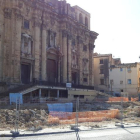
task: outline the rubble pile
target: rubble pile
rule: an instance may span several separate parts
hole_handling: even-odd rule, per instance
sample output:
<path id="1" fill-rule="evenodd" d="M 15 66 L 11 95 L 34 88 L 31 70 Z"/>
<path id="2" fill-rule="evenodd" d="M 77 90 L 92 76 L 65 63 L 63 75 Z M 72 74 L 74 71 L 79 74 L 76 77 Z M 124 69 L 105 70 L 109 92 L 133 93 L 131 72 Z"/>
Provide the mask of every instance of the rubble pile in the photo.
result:
<path id="1" fill-rule="evenodd" d="M 33 128 L 31 127 L 37 128 L 41 126 L 43 126 L 47 125 L 47 121 L 48 115 L 45 110 L 36 110 L 38 109 L 30 110 L 26 109 L 24 110 L 20 110 L 19 113 L 19 118 L 18 125 L 20 129 Z M 15 122 L 16 118 L 16 110 L 11 110 L 1 109 L 0 112 L 0 129 L 8 129 L 10 130 L 14 128 L 15 126 L 16 120 Z M 17 113 L 18 115 L 18 112 Z"/>

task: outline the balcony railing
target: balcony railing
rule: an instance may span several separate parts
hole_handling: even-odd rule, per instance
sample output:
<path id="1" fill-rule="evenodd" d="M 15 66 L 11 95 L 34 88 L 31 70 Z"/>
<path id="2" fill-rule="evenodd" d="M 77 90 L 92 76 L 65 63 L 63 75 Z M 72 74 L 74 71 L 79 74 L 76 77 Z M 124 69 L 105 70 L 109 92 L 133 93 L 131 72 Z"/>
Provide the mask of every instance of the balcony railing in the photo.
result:
<path id="1" fill-rule="evenodd" d="M 33 83 L 36 85 L 42 85 L 46 86 L 59 87 L 66 87 L 66 83 L 53 82 L 47 81 L 37 81 L 37 80 Z M 86 86 L 84 85 L 72 84 L 72 88 L 85 89 L 89 90 L 87 89 L 91 90 L 94 90 L 94 86 Z"/>
<path id="2" fill-rule="evenodd" d="M 28 84 L 23 85 L 19 85 L 19 86 L 12 89 L 10 89 L 7 91 L 0 94 L 2 95 L 6 96 L 4 95 L 9 95 L 9 93 L 18 93 L 25 90 L 33 87 L 38 85 L 41 86 L 46 86 L 57 87 L 61 87 L 66 88 L 66 83 L 61 83 L 55 82 L 45 81 L 33 80 L 35 81 Z M 74 88 L 88 90 L 94 90 L 94 86 L 88 86 L 84 85 L 72 84 L 72 87 L 70 88 Z"/>

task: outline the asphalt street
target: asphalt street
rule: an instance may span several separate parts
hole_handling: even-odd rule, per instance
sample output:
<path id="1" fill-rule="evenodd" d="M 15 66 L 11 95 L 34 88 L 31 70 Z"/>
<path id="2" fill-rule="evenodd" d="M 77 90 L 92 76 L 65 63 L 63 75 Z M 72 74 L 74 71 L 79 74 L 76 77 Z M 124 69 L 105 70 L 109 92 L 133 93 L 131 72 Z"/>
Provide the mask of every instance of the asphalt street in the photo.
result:
<path id="1" fill-rule="evenodd" d="M 0 140 L 140 140 L 140 127 L 134 127 L 132 128 L 125 128 L 111 129 L 99 130 L 85 131 L 81 131 L 77 133 L 76 132 L 70 133 L 57 134 L 49 135 L 36 136 L 24 137 L 12 138 L 8 138 L 0 137 Z"/>

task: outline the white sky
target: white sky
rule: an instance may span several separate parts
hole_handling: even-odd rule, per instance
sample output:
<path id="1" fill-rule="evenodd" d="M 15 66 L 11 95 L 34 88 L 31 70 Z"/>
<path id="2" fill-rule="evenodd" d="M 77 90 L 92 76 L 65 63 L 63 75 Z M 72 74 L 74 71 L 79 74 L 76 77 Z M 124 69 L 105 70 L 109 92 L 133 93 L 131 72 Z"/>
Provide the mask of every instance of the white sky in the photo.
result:
<path id="1" fill-rule="evenodd" d="M 73 7 L 73 5 L 77 5 L 87 11 L 91 14 L 91 30 L 95 31 L 95 32 L 99 33 L 99 35 L 95 43 L 96 47 L 94 51 L 101 54 L 105 54 L 112 53 L 115 58 L 121 58 L 122 63 L 140 62 L 139 55 L 140 57 L 140 0 L 67 0 L 67 2 L 71 4 Z"/>

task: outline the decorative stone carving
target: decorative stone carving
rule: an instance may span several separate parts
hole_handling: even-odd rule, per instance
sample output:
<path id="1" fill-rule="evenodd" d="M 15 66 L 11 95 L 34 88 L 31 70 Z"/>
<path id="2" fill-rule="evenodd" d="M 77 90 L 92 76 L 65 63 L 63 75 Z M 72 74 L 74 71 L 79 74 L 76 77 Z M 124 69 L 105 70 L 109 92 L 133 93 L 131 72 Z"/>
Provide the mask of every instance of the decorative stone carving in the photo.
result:
<path id="1" fill-rule="evenodd" d="M 92 31 L 90 31 L 90 38 L 91 40 L 95 40 L 97 38 L 98 34 L 96 32 Z"/>
<path id="2" fill-rule="evenodd" d="M 93 51 L 93 50 L 95 47 L 96 46 L 90 43 L 89 46 L 89 50 L 92 51 Z"/>
<path id="3" fill-rule="evenodd" d="M 78 43 L 79 44 L 83 44 L 83 41 L 81 37 L 79 36 L 77 37 Z"/>
<path id="4" fill-rule="evenodd" d="M 72 61 L 71 65 L 72 63 L 72 68 L 73 68 L 77 69 L 78 67 L 78 61 L 77 54 L 73 52 L 72 55 Z"/>
<path id="5" fill-rule="evenodd" d="M 30 57 L 31 55 L 31 50 L 32 52 L 31 47 L 31 43 L 32 41 L 31 36 L 30 36 L 27 34 L 22 34 L 21 39 L 21 54 L 22 56 L 26 56 Z"/>
<path id="6" fill-rule="evenodd" d="M 72 35 L 70 34 L 68 34 L 68 39 L 71 40 L 72 40 Z"/>
<path id="7" fill-rule="evenodd" d="M 22 15 L 20 9 L 18 9 L 14 8 L 13 11 L 15 15 L 16 19 L 17 20 L 21 20 L 23 16 Z"/>
<path id="8" fill-rule="evenodd" d="M 41 26 L 41 22 L 39 20 L 35 20 L 34 25 L 36 27 L 40 27 Z"/>
<path id="9" fill-rule="evenodd" d="M 23 7 L 23 3 L 19 2 L 18 7 L 21 9 Z"/>
<path id="10" fill-rule="evenodd" d="M 26 7 L 26 13 L 27 17 L 30 11 L 30 7 Z"/>
<path id="11" fill-rule="evenodd" d="M 62 31 L 62 36 L 65 37 L 67 37 L 67 31 L 65 30 Z"/>
<path id="12" fill-rule="evenodd" d="M 50 47 L 56 47 L 56 32 L 54 32 L 50 30 L 48 32 L 48 37 L 47 46 Z"/>
<path id="13" fill-rule="evenodd" d="M 46 30 L 48 25 L 44 23 L 42 26 L 43 30 Z"/>
<path id="14" fill-rule="evenodd" d="M 10 8 L 5 8 L 4 11 L 4 17 L 10 19 L 11 19 L 12 11 Z"/>
<path id="15" fill-rule="evenodd" d="M 84 58 L 83 61 L 83 65 L 82 63 L 83 67 L 83 72 L 84 74 L 88 74 L 88 59 Z"/>
<path id="16" fill-rule="evenodd" d="M 51 19 L 51 25 L 54 26 L 55 25 L 55 21 L 52 17 Z"/>

